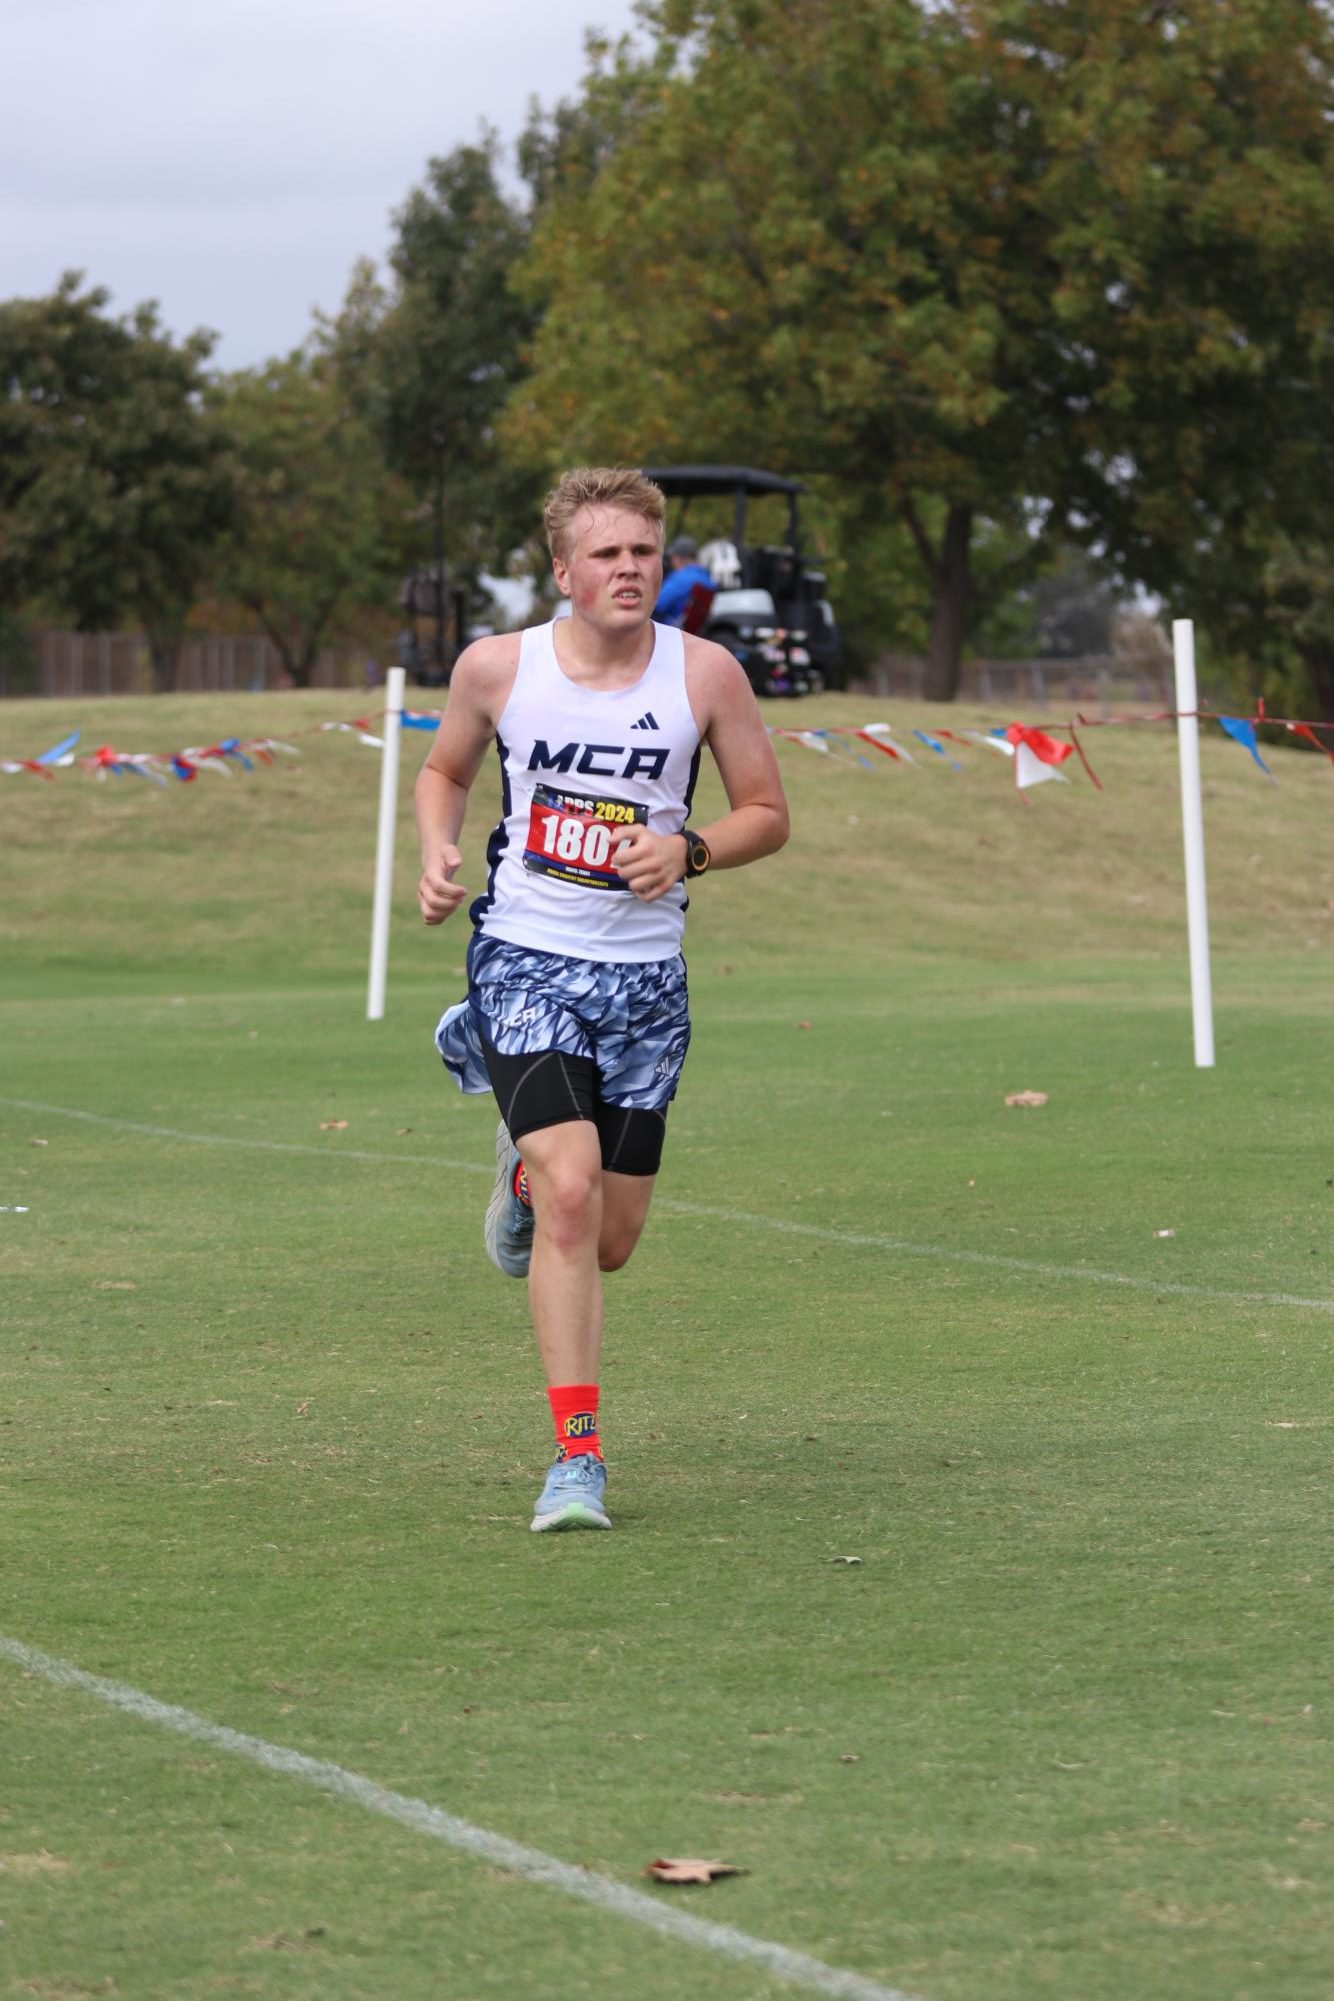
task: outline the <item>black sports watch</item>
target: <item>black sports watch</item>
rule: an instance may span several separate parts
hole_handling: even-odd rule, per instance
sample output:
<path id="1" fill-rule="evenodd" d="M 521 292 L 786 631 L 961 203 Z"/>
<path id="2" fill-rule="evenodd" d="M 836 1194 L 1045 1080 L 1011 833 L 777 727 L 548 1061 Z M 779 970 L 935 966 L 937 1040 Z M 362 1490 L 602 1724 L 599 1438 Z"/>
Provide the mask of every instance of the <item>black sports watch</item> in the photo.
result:
<path id="1" fill-rule="evenodd" d="M 700 835 L 690 828 L 683 828 L 681 832 L 686 843 L 686 861 L 685 874 L 686 878 L 694 878 L 704 874 L 710 866 L 711 854 L 708 844 Z"/>

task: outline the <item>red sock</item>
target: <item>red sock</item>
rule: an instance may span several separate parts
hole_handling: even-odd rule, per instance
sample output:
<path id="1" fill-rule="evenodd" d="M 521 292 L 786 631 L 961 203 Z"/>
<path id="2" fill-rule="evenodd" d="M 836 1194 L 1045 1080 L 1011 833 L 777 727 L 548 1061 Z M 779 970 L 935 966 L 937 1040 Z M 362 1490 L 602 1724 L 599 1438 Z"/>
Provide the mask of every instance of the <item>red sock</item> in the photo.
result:
<path id="1" fill-rule="evenodd" d="M 587 1453 L 603 1458 L 597 1425 L 599 1389 L 597 1384 L 551 1386 L 547 1392 L 554 1420 L 559 1459 Z"/>

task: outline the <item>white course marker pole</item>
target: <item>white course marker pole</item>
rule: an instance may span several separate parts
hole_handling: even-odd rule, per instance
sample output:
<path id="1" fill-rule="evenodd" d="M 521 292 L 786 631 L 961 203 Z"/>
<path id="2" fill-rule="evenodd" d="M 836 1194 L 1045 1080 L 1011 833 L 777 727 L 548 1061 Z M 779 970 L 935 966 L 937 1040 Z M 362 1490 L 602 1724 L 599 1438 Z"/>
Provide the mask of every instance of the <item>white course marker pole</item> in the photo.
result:
<path id="1" fill-rule="evenodd" d="M 1215 1063 L 1203 825 L 1193 621 L 1181 619 L 1173 621 L 1174 662 L 1185 864 L 1190 970 L 1196 1068 L 1213 1068 Z"/>
<path id="2" fill-rule="evenodd" d="M 403 667 L 391 667 L 386 676 L 386 709 L 382 755 L 367 1013 L 367 1020 L 380 1020 L 384 1016 L 385 1004 L 402 711 L 406 675 Z"/>

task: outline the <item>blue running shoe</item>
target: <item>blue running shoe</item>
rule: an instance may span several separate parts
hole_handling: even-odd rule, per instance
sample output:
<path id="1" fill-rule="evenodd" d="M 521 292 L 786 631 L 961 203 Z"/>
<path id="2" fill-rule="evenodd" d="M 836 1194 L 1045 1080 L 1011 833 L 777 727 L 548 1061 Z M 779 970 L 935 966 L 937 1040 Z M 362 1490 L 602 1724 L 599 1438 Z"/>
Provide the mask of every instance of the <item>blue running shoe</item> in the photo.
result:
<path id="1" fill-rule="evenodd" d="M 551 1468 L 536 1504 L 531 1526 L 534 1532 L 572 1528 L 608 1529 L 612 1526 L 604 1506 L 606 1468 L 602 1460 L 592 1453 L 582 1453 L 555 1463 Z"/>
<path id="2" fill-rule="evenodd" d="M 496 1134 L 497 1173 L 495 1183 L 485 1216 L 484 1243 L 489 1260 L 505 1275 L 524 1279 L 528 1274 L 534 1229 L 534 1211 L 515 1191 L 515 1177 L 520 1164 L 520 1154 L 512 1145 L 506 1125 L 502 1120 Z"/>

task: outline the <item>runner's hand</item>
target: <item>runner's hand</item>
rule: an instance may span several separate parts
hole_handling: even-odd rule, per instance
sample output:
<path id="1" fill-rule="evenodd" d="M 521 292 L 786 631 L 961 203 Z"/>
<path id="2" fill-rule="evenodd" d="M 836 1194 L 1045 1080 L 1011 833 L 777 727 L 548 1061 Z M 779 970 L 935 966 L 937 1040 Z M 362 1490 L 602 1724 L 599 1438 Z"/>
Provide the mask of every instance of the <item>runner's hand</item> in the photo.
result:
<path id="1" fill-rule="evenodd" d="M 436 858 L 425 866 L 418 886 L 418 899 L 423 921 L 428 925 L 438 925 L 450 917 L 469 894 L 466 886 L 452 880 L 463 859 L 456 846 L 444 845 Z"/>
<path id="2" fill-rule="evenodd" d="M 614 866 L 635 895 L 644 901 L 656 900 L 683 877 L 685 868 L 685 847 L 680 835 L 658 836 L 640 823 L 628 829 L 613 855 Z"/>

